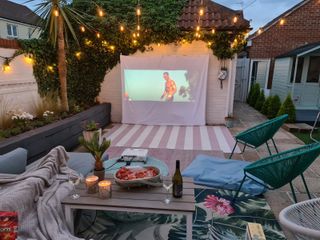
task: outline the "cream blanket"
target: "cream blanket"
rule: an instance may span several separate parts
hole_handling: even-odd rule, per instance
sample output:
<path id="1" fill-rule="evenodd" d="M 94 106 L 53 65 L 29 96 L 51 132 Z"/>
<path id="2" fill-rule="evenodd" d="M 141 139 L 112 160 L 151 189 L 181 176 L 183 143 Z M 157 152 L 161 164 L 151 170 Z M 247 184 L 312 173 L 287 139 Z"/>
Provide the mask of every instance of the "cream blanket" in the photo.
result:
<path id="1" fill-rule="evenodd" d="M 71 235 L 67 227 L 61 202 L 72 190 L 72 186 L 65 180 L 58 180 L 57 176 L 62 176 L 67 180 L 67 174 L 70 170 L 74 174 L 78 174 L 66 166 L 68 158 L 66 151 L 61 145 L 50 151 L 50 153 L 41 159 L 38 164 L 29 169 L 25 173 L 18 175 L 0 174 L 0 211 L 17 211 L 19 222 L 18 239 L 57 240 L 77 240 L 81 239 Z"/>

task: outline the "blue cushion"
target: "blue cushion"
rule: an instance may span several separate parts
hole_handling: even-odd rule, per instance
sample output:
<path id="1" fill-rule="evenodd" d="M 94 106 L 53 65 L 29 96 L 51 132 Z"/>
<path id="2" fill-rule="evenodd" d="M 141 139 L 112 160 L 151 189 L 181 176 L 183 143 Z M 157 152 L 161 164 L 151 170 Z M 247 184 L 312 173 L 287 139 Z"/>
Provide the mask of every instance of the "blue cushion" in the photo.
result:
<path id="1" fill-rule="evenodd" d="M 95 160 L 92 154 L 84 152 L 68 152 L 69 159 L 67 165 L 72 169 L 80 173 L 84 176 L 86 176 L 91 172 L 93 171 L 94 167 Z M 103 161 L 107 160 L 108 158 L 108 154 L 104 153 L 102 157 Z"/>
<path id="2" fill-rule="evenodd" d="M 0 173 L 15 174 L 19 174 L 24 172 L 26 168 L 27 160 L 27 150 L 23 148 L 17 148 L 17 149 L 2 155 L 0 155 Z"/>
<path id="3" fill-rule="evenodd" d="M 198 184 L 221 189 L 236 190 L 238 189 L 242 180 L 244 176 L 243 168 L 251 163 L 245 161 L 225 159 L 221 159 L 216 157 L 204 155 L 198 155 L 187 168 L 183 171 L 182 175 L 185 177 L 192 177 L 197 185 Z M 248 178 L 247 177 L 240 191 L 254 195 L 259 195 L 266 191 L 265 187 Z"/>

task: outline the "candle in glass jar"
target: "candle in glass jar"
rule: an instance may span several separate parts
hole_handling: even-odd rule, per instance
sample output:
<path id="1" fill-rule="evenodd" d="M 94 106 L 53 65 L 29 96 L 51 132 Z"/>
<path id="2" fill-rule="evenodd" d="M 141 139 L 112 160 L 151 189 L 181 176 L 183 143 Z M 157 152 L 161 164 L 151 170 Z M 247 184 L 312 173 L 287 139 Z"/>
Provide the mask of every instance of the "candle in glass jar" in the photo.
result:
<path id="1" fill-rule="evenodd" d="M 94 175 L 86 177 L 85 182 L 86 183 L 87 193 L 92 194 L 97 192 L 97 189 L 98 177 Z"/>
<path id="2" fill-rule="evenodd" d="M 106 199 L 104 198 L 110 198 L 111 196 L 111 181 L 105 180 L 98 182 L 99 190 L 99 194 L 100 198 Z"/>

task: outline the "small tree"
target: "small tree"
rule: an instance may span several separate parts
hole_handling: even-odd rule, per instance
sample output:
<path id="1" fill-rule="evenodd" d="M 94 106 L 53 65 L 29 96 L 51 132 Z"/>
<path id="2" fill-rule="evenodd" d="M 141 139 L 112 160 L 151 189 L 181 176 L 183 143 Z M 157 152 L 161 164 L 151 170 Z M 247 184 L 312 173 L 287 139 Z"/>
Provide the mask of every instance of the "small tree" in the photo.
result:
<path id="1" fill-rule="evenodd" d="M 269 119 L 276 117 L 280 108 L 281 104 L 281 101 L 278 95 L 275 95 L 271 97 L 270 104 L 268 107 L 268 111 L 267 116 Z"/>
<path id="2" fill-rule="evenodd" d="M 251 94 L 248 104 L 249 103 L 250 106 L 254 107 L 256 103 L 258 98 L 259 98 L 260 92 L 260 85 L 257 83 L 252 87 Z"/>
<path id="3" fill-rule="evenodd" d="M 261 111 L 261 110 L 263 106 L 265 101 L 265 97 L 263 89 L 262 91 L 261 89 L 260 94 L 255 105 L 255 109 L 259 111 Z"/>
<path id="4" fill-rule="evenodd" d="M 261 109 L 261 113 L 265 115 L 269 114 L 268 113 L 268 109 L 272 98 L 271 96 L 268 96 L 265 101 Z"/>
<path id="5" fill-rule="evenodd" d="M 288 118 L 286 122 L 290 123 L 294 123 L 296 120 L 296 111 L 295 106 L 292 100 L 291 95 L 292 94 L 288 94 L 288 95 L 283 103 L 280 108 L 277 115 L 280 116 L 284 114 L 288 114 Z"/>

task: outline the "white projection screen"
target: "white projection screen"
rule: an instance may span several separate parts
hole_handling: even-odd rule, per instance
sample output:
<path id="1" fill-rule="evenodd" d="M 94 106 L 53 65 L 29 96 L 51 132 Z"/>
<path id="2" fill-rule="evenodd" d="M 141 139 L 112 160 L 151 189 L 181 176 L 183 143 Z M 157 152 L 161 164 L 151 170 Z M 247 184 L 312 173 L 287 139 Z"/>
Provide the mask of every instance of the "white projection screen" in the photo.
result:
<path id="1" fill-rule="evenodd" d="M 209 55 L 194 55 L 190 56 L 164 56 L 148 57 L 121 56 L 122 102 L 122 122 L 132 124 L 159 125 L 205 125 L 206 93 L 209 57 Z"/>

